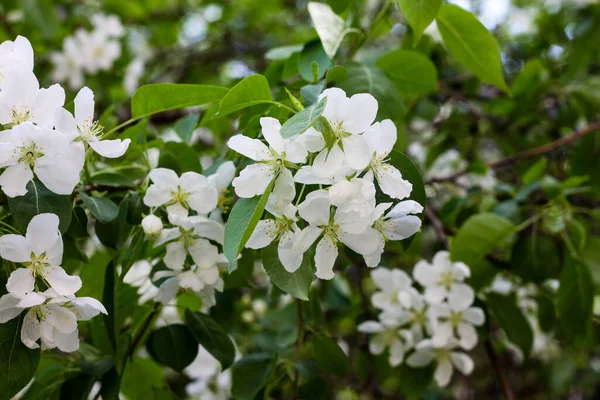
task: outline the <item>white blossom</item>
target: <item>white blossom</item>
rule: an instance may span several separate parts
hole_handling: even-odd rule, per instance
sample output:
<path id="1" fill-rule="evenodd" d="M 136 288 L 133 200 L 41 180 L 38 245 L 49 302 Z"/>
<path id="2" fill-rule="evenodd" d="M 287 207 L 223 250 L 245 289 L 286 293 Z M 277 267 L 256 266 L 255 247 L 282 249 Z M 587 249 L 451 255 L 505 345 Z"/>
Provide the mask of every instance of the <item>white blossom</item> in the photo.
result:
<path id="1" fill-rule="evenodd" d="M 432 340 L 437 347 L 443 346 L 450 342 L 455 341 L 465 350 L 471 350 L 477 345 L 478 339 L 478 335 L 475 326 L 482 326 L 485 320 L 485 315 L 482 309 L 475 307 L 456 308 L 448 304 L 436 305 L 432 306 L 433 312 L 440 321 L 437 325 Z"/>
<path id="2" fill-rule="evenodd" d="M 5 41 L 0 44 L 0 91 L 2 87 L 6 73 L 11 70 L 16 69 L 32 72 L 34 64 L 34 54 L 32 46 L 28 39 L 22 36 L 18 36 L 14 41 Z"/>
<path id="3" fill-rule="evenodd" d="M 396 367 L 402 363 L 406 352 L 413 346 L 412 337 L 410 331 L 400 329 L 399 324 L 393 320 L 384 320 L 380 321 L 366 321 L 360 324 L 357 328 L 358 332 L 373 334 L 369 342 L 369 350 L 371 354 L 378 355 L 382 354 L 387 347 L 389 350 L 389 362 L 392 367 Z"/>
<path id="4" fill-rule="evenodd" d="M 153 238 L 157 238 L 161 233 L 163 229 L 163 225 L 162 220 L 158 217 L 152 214 L 151 214 L 144 217 L 141 222 L 142 228 L 146 236 Z"/>
<path id="5" fill-rule="evenodd" d="M 408 309 L 412 304 L 412 298 L 416 291 L 412 285 L 412 279 L 404 271 L 397 269 L 377 268 L 372 270 L 370 275 L 379 290 L 372 295 L 371 300 L 373 306 L 383 311 L 393 311 L 400 307 Z"/>

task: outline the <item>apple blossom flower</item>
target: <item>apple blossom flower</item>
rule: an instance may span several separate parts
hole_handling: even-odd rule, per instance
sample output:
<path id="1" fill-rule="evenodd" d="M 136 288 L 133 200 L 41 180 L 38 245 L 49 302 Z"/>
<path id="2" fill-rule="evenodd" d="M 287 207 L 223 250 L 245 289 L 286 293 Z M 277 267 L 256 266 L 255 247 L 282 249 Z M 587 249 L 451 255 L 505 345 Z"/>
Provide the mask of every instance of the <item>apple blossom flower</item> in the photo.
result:
<path id="1" fill-rule="evenodd" d="M 328 191 L 330 204 L 336 207 L 336 216 L 337 220 L 344 223 L 346 232 L 358 234 L 362 232 L 372 224 L 371 217 L 376 205 L 376 190 L 374 184 L 370 181 L 359 178 L 354 178 L 349 181 L 344 179 L 331 186 Z"/>
<path id="2" fill-rule="evenodd" d="M 236 174 L 236 165 L 231 161 L 225 161 L 217 169 L 214 174 L 208 176 L 207 178 L 212 187 L 214 187 L 218 194 L 218 200 L 216 208 L 210 212 L 209 217 L 223 223 L 222 213 L 229 211 L 233 197 L 229 188 Z"/>
<path id="3" fill-rule="evenodd" d="M 5 41 L 0 44 L 0 91 L 7 71 L 18 68 L 28 71 L 33 71 L 34 61 L 34 53 L 31 44 L 27 38 L 19 35 L 14 41 Z"/>
<path id="4" fill-rule="evenodd" d="M 94 75 L 99 71 L 106 71 L 110 69 L 114 63 L 121 55 L 121 46 L 120 42 L 106 36 L 102 30 L 87 31 L 83 29 L 77 29 L 75 36 L 81 45 L 80 49 L 81 55 L 85 60 L 82 64 L 83 70 Z"/>
<path id="5" fill-rule="evenodd" d="M 74 99 L 75 111 L 75 117 L 63 108 L 58 108 L 56 116 L 56 129 L 66 135 L 76 142 L 80 141 L 89 145 L 95 152 L 104 157 L 109 158 L 116 158 L 120 157 L 126 152 L 131 141 L 130 139 L 120 140 L 121 139 L 107 140 L 100 140 L 103 128 L 98 121 L 94 121 L 94 93 L 87 87 L 83 87 L 78 93 Z"/>
<path id="6" fill-rule="evenodd" d="M 40 89 L 38 80 L 32 71 L 22 68 L 16 68 L 4 72 L 4 79 L 0 93 L 0 124 L 15 126 L 27 121 L 33 122 L 39 126 L 50 129 L 54 126 L 56 110 L 64 105 L 65 99 L 65 93 L 63 88 L 59 85 L 55 84 L 46 89 Z"/>
<path id="7" fill-rule="evenodd" d="M 372 214 L 372 226 L 378 233 L 378 248 L 373 252 L 363 257 L 368 267 L 375 267 L 379 265 L 386 241 L 393 240 L 393 241 L 406 239 L 414 235 L 420 230 L 422 223 L 421 219 L 415 215 L 423 212 L 423 207 L 418 203 L 412 200 L 406 200 L 398 203 L 384 216 L 385 211 L 393 204 L 389 203 L 382 203 L 376 206 Z"/>
<path id="8" fill-rule="evenodd" d="M 231 398 L 232 379 L 230 370 L 222 371 L 221 364 L 204 347 L 199 346 L 198 354 L 192 363 L 184 369 L 185 374 L 190 377 L 192 381 L 186 385 L 185 389 L 187 394 L 194 398 L 210 400 L 226 400 Z"/>
<path id="9" fill-rule="evenodd" d="M 457 341 L 462 348 L 466 350 L 470 350 L 474 348 L 478 341 L 478 335 L 475 326 L 482 326 L 485 320 L 485 314 L 481 308 L 467 306 L 463 308 L 454 307 L 448 304 L 436 305 L 432 305 L 433 311 L 437 318 L 442 320 L 437 325 L 432 340 L 435 345 L 439 347 L 443 346 L 453 340 Z"/>
<path id="10" fill-rule="evenodd" d="M 350 99 L 343 90 L 338 88 L 327 89 L 319 96 L 319 100 L 328 98 L 323 115 L 327 119 L 333 130 L 335 137 L 335 142 L 331 149 L 322 149 L 315 159 L 313 165 L 314 170 L 317 175 L 323 177 L 332 177 L 341 168 L 345 165 L 360 172 L 368 166 L 372 156 L 368 151 L 369 147 L 367 140 L 362 134 L 369 128 L 376 118 L 378 107 L 377 100 L 371 95 L 367 93 L 354 94 Z M 302 135 L 309 134 L 308 138 L 314 137 L 314 132 L 310 129 Z"/>
<path id="11" fill-rule="evenodd" d="M 371 298 L 373 306 L 384 311 L 389 310 L 395 310 L 399 307 L 409 309 L 412 304 L 412 298 L 416 291 L 412 286 L 412 279 L 404 271 L 397 269 L 377 268 L 372 270 L 370 275 L 375 284 L 380 290 L 374 293 Z"/>
<path id="12" fill-rule="evenodd" d="M 158 217 L 152 214 L 145 216 L 142 220 L 141 225 L 144 232 L 146 236 L 153 238 L 159 237 L 163 229 L 163 225 L 162 220 Z"/>
<path id="13" fill-rule="evenodd" d="M 7 196 L 12 197 L 21 196 L 27 193 L 26 185 L 34 178 L 34 173 L 47 188 L 57 194 L 71 194 L 80 179 L 79 175 L 85 161 L 85 154 L 78 149 L 76 144 L 69 144 L 66 137 L 60 132 L 36 126 L 29 122 L 25 122 L 6 131 L 0 132 L 0 167 L 8 167 L 0 177 L 0 185 Z"/>
<path id="14" fill-rule="evenodd" d="M 156 168 L 151 171 L 149 176 L 153 183 L 148 189 L 143 200 L 146 205 L 150 207 L 158 207 L 163 205 L 167 205 L 166 209 L 171 222 L 176 223 L 176 219 L 188 217 L 190 209 L 202 214 L 207 214 L 213 210 L 218 204 L 218 192 L 210 183 L 208 179 L 204 176 L 195 172 L 185 172 L 179 178 L 173 170 L 162 168 Z"/>
<path id="15" fill-rule="evenodd" d="M 318 190 L 308 194 L 304 202 L 299 205 L 298 210 L 301 217 L 310 224 L 297 235 L 292 251 L 301 257 L 318 238 L 322 237 L 317 246 L 315 257 L 316 273 L 317 278 L 329 280 L 334 277 L 333 267 L 338 255 L 338 242 L 342 242 L 352 250 L 362 255 L 371 253 L 377 248 L 378 242 L 377 232 L 369 226 L 362 232 L 355 234 L 349 232 L 356 223 L 349 215 L 344 215 L 343 219 L 331 213 L 331 205 L 328 190 Z"/>
<path id="16" fill-rule="evenodd" d="M 157 296 L 156 300 L 165 303 L 174 298 L 180 288 L 184 289 L 188 289 L 194 292 L 199 292 L 206 286 L 215 285 L 219 279 L 219 269 L 215 266 L 208 268 L 202 268 L 194 266 L 190 269 L 183 271 L 173 271 L 171 270 L 159 271 L 153 276 L 153 280 L 156 281 L 167 278 L 159 288 L 160 292 Z"/>
<path id="17" fill-rule="evenodd" d="M 470 270 L 463 262 L 451 262 L 449 252 L 445 251 L 440 251 L 434 255 L 431 265 L 425 259 L 417 263 L 414 268 L 413 275 L 416 280 L 425 287 L 425 297 L 429 302 L 439 304 L 448 299 L 449 304 L 453 307 L 459 309 L 465 308 L 472 304 L 474 297 L 474 291 L 469 285 L 464 283 L 465 278 L 470 277 Z"/>
<path id="18" fill-rule="evenodd" d="M 237 195 L 243 198 L 249 198 L 263 194 L 271 181 L 277 177 L 274 188 L 274 192 L 289 193 L 292 199 L 295 195 L 295 189 L 292 175 L 287 165 L 306 162 L 307 152 L 306 148 L 300 141 L 284 139 L 280 134 L 281 124 L 277 119 L 263 116 L 260 120 L 263 135 L 269 145 L 269 148 L 260 140 L 241 135 L 233 136 L 228 142 L 229 148 L 257 162 L 248 166 L 233 180 L 233 186 Z"/>
<path id="19" fill-rule="evenodd" d="M 40 347 L 37 341 L 41 339 L 42 347 L 46 349 L 57 348 L 65 353 L 79 350 L 79 342 L 77 324 L 77 320 L 89 320 L 100 313 L 107 314 L 105 307 L 97 300 L 89 297 L 77 298 L 73 296 L 67 297 L 61 296 L 52 289 L 48 289 L 44 292 L 31 292 L 22 297 L 17 297 L 10 293 L 0 297 L 0 323 L 4 323 L 20 315 L 22 311 L 27 310 L 21 329 L 21 339 L 24 345 L 32 349 Z"/>
<path id="20" fill-rule="evenodd" d="M 405 354 L 413 345 L 410 331 L 400 329 L 399 325 L 394 320 L 382 320 L 380 321 L 366 321 L 360 324 L 356 329 L 360 332 L 373 335 L 369 342 L 369 350 L 371 354 L 376 355 L 382 354 L 389 347 L 389 363 L 393 368 L 403 363 Z"/>
<path id="21" fill-rule="evenodd" d="M 420 293 L 413 289 L 408 292 L 410 297 L 410 307 L 405 307 L 401 304 L 397 307 L 390 307 L 383 311 L 380 318 L 385 320 L 396 321 L 399 326 L 404 327 L 408 326 L 407 329 L 411 332 L 414 342 L 420 342 L 426 335 L 430 335 L 434 333 L 437 326 L 436 316 L 423 297 Z"/>
<path id="22" fill-rule="evenodd" d="M 377 122 L 367 129 L 363 135 L 367 142 L 369 150 L 372 155 L 368 168 L 369 172 L 374 175 L 382 192 L 395 199 L 403 199 L 409 197 L 412 190 L 412 184 L 403 178 L 401 172 L 388 162 L 387 158 L 392 151 L 397 138 L 397 129 L 393 122 L 389 119 L 381 122 Z"/>
<path id="23" fill-rule="evenodd" d="M 66 82 L 69 88 L 74 89 L 78 89 L 82 87 L 84 83 L 83 64 L 86 61 L 81 58 L 81 45 L 75 36 L 70 36 L 64 39 L 62 52 L 54 52 L 50 53 L 50 60 L 53 65 L 53 69 L 51 73 L 52 80 L 53 79 L 60 82 Z"/>
<path id="24" fill-rule="evenodd" d="M 77 276 L 69 276 L 60 265 L 62 261 L 63 249 L 63 243 L 61 235 L 58 229 L 60 219 L 55 214 L 41 213 L 32 218 L 28 225 L 26 236 L 11 234 L 0 236 L 0 256 L 6 260 L 26 265 L 12 272 L 6 285 L 8 292 L 17 297 L 22 297 L 29 293 L 33 292 L 36 287 L 36 279 L 40 279 L 62 296 L 68 296 L 73 294 L 81 288 L 81 279 Z"/>
<path id="25" fill-rule="evenodd" d="M 90 19 L 92 24 L 97 32 L 107 38 L 122 38 L 125 34 L 125 29 L 121 23 L 118 17 L 114 15 L 109 15 L 102 13 L 97 13 L 92 15 Z"/>
<path id="26" fill-rule="evenodd" d="M 437 365 L 434 375 L 434 379 L 440 387 L 444 387 L 448 385 L 452 376 L 454 367 L 467 376 L 472 372 L 474 365 L 473 361 L 467 354 L 455 350 L 458 344 L 453 342 L 441 347 L 436 347 L 431 340 L 424 340 L 416 345 L 416 351 L 407 358 L 407 364 L 412 367 L 419 368 L 424 367 L 435 361 Z"/>

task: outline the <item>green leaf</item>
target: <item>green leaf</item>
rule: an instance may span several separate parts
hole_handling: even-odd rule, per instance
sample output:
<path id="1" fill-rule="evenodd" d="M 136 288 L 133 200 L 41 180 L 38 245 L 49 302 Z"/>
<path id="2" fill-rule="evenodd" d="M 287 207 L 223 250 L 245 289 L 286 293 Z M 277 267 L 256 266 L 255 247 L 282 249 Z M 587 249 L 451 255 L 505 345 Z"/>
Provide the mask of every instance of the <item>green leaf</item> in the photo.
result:
<path id="1" fill-rule="evenodd" d="M 69 196 L 55 194 L 46 188 L 43 184 L 36 180 L 32 180 L 27 185 L 27 193 L 23 196 L 8 198 L 8 205 L 11 213 L 23 231 L 25 231 L 29 223 L 33 217 L 41 213 L 51 213 L 56 214 L 59 218 L 59 229 L 63 234 L 67 230 L 71 222 L 72 214 L 72 204 Z"/>
<path id="2" fill-rule="evenodd" d="M 74 238 L 81 238 L 90 236 L 87 230 L 88 219 L 86 214 L 83 208 L 79 206 L 75 206 L 73 210 L 71 222 L 67 231 L 67 233 Z"/>
<path id="3" fill-rule="evenodd" d="M 542 158 L 533 165 L 523 174 L 522 179 L 522 183 L 525 185 L 529 185 L 542 178 L 547 165 L 547 158 Z"/>
<path id="4" fill-rule="evenodd" d="M 158 163 L 158 167 L 168 168 L 174 170 L 179 175 L 185 172 L 191 171 L 199 173 L 202 173 L 202 169 L 198 153 L 186 143 L 171 142 L 167 142 L 161 149 Z"/>
<path id="5" fill-rule="evenodd" d="M 56 398 L 52 396 L 57 396 L 61 388 L 69 379 L 78 374 L 79 373 L 61 364 L 53 364 L 42 369 L 41 364 L 32 383 L 24 395 L 19 400 L 43 400 Z"/>
<path id="6" fill-rule="evenodd" d="M 398 0 L 399 7 L 413 30 L 414 36 L 413 46 L 417 45 L 424 31 L 434 20 L 442 4 L 442 0 Z"/>
<path id="7" fill-rule="evenodd" d="M 594 287 L 591 275 L 587 266 L 568 255 L 560 276 L 560 285 L 558 290 L 557 313 L 561 330 L 564 335 L 568 338 L 577 340 L 586 338 L 590 333 L 593 314 L 594 291 Z"/>
<path id="8" fill-rule="evenodd" d="M 262 196 L 256 196 L 252 198 L 240 198 L 235 204 L 231 211 L 225 227 L 225 234 L 223 251 L 230 264 L 230 269 L 252 234 L 262 215 L 270 194 L 277 178 L 275 176 L 266 189 Z"/>
<path id="9" fill-rule="evenodd" d="M 515 225 L 510 221 L 491 213 L 483 213 L 472 216 L 462 225 L 452 243 L 450 251 L 452 260 L 457 261 L 462 261 L 468 266 L 472 267 L 476 265 L 482 260 L 503 241 L 513 234 L 516 229 Z"/>
<path id="10" fill-rule="evenodd" d="M 336 65 L 331 68 L 327 70 L 326 77 L 326 81 L 327 83 L 338 82 L 342 82 L 348 79 L 348 72 L 346 68 L 340 65 Z"/>
<path id="11" fill-rule="evenodd" d="M 161 112 L 169 110 L 193 106 L 197 106 L 219 101 L 228 93 L 227 88 L 207 85 L 181 84 L 165 84 L 164 83 L 147 85 L 140 87 L 134 94 L 131 101 L 132 118 L 137 119 Z"/>
<path id="12" fill-rule="evenodd" d="M 118 216 L 119 208 L 114 202 L 107 198 L 103 198 L 94 196 L 90 196 L 84 193 L 85 192 L 80 192 L 79 195 L 84 205 L 92 214 L 98 221 L 104 224 L 108 223 L 112 221 Z"/>
<path id="13" fill-rule="evenodd" d="M 378 119 L 385 119 L 400 120 L 406 113 L 406 108 L 400 94 L 397 89 L 393 81 L 388 78 L 384 71 L 379 68 L 362 64 L 352 63 L 346 66 L 349 78 L 345 81 L 339 83 L 338 86 L 345 91 L 348 96 L 360 93 L 369 93 L 377 99 L 379 104 Z"/>
<path id="14" fill-rule="evenodd" d="M 395 83 L 398 90 L 402 95 L 424 95 L 438 90 L 437 78 L 437 71 L 432 61 L 420 52 L 400 49 L 382 55 L 377 61 L 377 66 L 383 70 L 391 79 Z"/>
<path id="15" fill-rule="evenodd" d="M 304 110 L 304 106 L 303 105 L 298 98 L 297 98 L 286 88 L 284 88 L 286 93 L 292 104 L 297 111 L 301 111 Z"/>
<path id="16" fill-rule="evenodd" d="M 44 38 L 49 39 L 56 38 L 56 37 L 60 31 L 60 23 L 57 11 L 57 4 L 51 0 L 21 0 L 19 9 L 24 13 L 24 21 L 27 26 L 36 32 L 40 32 Z"/>
<path id="17" fill-rule="evenodd" d="M 199 114 L 190 114 L 177 120 L 173 127 L 175 131 L 178 135 L 184 142 L 189 143 L 192 134 L 196 128 L 198 124 L 199 118 Z"/>
<path id="18" fill-rule="evenodd" d="M 227 92 L 227 94 L 221 99 L 219 110 L 215 116 L 221 117 L 254 105 L 268 103 L 274 103 L 268 81 L 264 76 L 256 74 L 245 78 Z"/>
<path id="19" fill-rule="evenodd" d="M 495 293 L 488 293 L 486 299 L 486 303 L 502 329 L 504 330 L 510 341 L 517 345 L 523 352 L 527 357 L 532 349 L 533 341 L 533 332 L 526 318 L 516 303 L 514 297 L 510 296 L 505 296 Z"/>
<path id="20" fill-rule="evenodd" d="M 293 138 L 305 132 L 309 128 L 313 126 L 322 114 L 326 106 L 327 98 L 323 98 L 321 101 L 299 112 L 286 121 L 281 128 L 281 134 L 283 138 Z"/>
<path id="21" fill-rule="evenodd" d="M 201 345 L 221 363 L 222 370 L 225 370 L 233 364 L 235 357 L 235 349 L 234 345 L 226 331 L 215 321 L 210 317 L 200 313 L 196 313 L 186 310 L 185 313 L 185 321 L 190 330 L 197 341 Z"/>
<path id="22" fill-rule="evenodd" d="M 115 351 L 117 346 L 116 339 L 116 334 L 115 309 L 116 311 L 115 302 L 115 283 L 116 279 L 115 264 L 112 260 L 106 267 L 104 275 L 104 285 L 102 299 L 102 303 L 105 307 L 108 313 L 102 316 L 104 320 L 108 337 Z"/>
<path id="23" fill-rule="evenodd" d="M 314 266 L 313 255 L 308 252 L 304 255 L 302 264 L 295 272 L 291 273 L 284 268 L 279 259 L 278 252 L 278 244 L 273 241 L 270 245 L 262 249 L 261 256 L 263 265 L 267 273 L 273 284 L 283 291 L 301 300 L 308 301 L 308 294 L 310 286 L 314 278 Z"/>
<path id="24" fill-rule="evenodd" d="M 120 400 L 119 392 L 120 394 L 121 376 L 117 372 L 116 368 L 112 368 L 110 371 L 102 376 L 100 393 L 103 400 Z"/>
<path id="25" fill-rule="evenodd" d="M 550 237 L 542 234 L 535 234 L 528 236 L 520 237 L 513 249 L 510 263 L 515 273 L 525 280 L 537 283 L 542 283 L 545 279 L 556 278 L 560 270 L 561 265 L 559 247 L 555 241 Z"/>
<path id="26" fill-rule="evenodd" d="M 424 368 L 412 368 L 402 364 L 399 369 L 400 383 L 400 387 L 407 400 L 418 400 L 422 398 L 432 381 L 434 373 L 434 369 L 431 365 Z"/>
<path id="27" fill-rule="evenodd" d="M 322 78 L 327 70 L 332 66 L 331 60 L 323 48 L 322 43 L 318 40 L 314 40 L 305 44 L 304 48 L 301 53 L 298 60 L 298 69 L 303 79 L 309 82 L 315 82 L 313 74 L 313 63 L 316 63 L 318 70 L 317 79 Z"/>
<path id="28" fill-rule="evenodd" d="M 308 2 L 308 10 L 323 47 L 328 56 L 333 59 L 345 35 L 345 21 L 333 11 L 329 5 L 316 2 Z"/>
<path id="29" fill-rule="evenodd" d="M 506 92 L 510 92 L 504 79 L 498 43 L 494 37 L 474 15 L 458 6 L 449 4 L 443 4 L 436 19 L 439 30 L 445 44 L 455 59 L 482 80 L 497 87 Z"/>
<path id="30" fill-rule="evenodd" d="M 152 357 L 162 364 L 170 367 L 178 372 L 182 372 L 184 368 L 191 364 L 198 352 L 197 342 L 189 328 L 185 325 L 181 324 L 173 324 L 157 329 L 150 334 L 147 344 L 147 348 Z"/>
<path id="31" fill-rule="evenodd" d="M 141 227 L 137 226 L 134 228 L 134 232 L 132 236 L 131 242 L 127 248 L 122 253 L 121 262 L 121 272 L 120 276 L 121 282 L 133 264 L 140 259 L 141 254 L 145 244 L 146 244 L 145 235 Z"/>
<path id="32" fill-rule="evenodd" d="M 26 386 L 34 376 L 40 359 L 40 349 L 31 350 L 23 344 L 20 338 L 22 321 L 24 317 L 20 316 L 0 325 L 0 372 L 0 399 L 10 399 Z"/>
<path id="33" fill-rule="evenodd" d="M 242 358 L 233 365 L 232 370 L 232 397 L 237 400 L 253 400 L 258 392 L 266 385 L 269 376 L 273 369 L 275 361 L 270 354 L 251 354 Z"/>
<path id="34" fill-rule="evenodd" d="M 172 399 L 173 397 L 170 392 L 169 387 L 161 367 L 150 359 L 145 359 L 136 357 L 127 363 L 122 379 L 121 386 L 121 391 L 127 399 L 150 399 L 154 400 L 165 399 Z"/>
<path id="35" fill-rule="evenodd" d="M 336 143 L 336 137 L 335 133 L 328 120 L 324 116 L 320 116 L 317 120 L 314 125 L 317 131 L 321 132 L 327 149 L 331 149 Z"/>
<path id="36" fill-rule="evenodd" d="M 340 378 L 346 377 L 350 372 L 350 363 L 344 352 L 334 340 L 328 336 L 318 334 L 315 336 L 312 343 L 314 348 L 314 354 L 318 364 L 321 369 L 335 375 Z"/>

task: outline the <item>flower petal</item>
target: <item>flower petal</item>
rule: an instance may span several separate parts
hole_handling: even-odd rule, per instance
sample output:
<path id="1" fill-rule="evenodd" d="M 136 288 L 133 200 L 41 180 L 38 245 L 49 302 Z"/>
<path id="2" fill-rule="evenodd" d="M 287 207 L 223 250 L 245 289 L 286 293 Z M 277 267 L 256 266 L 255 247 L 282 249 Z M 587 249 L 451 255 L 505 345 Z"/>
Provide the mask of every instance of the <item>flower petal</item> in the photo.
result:
<path id="1" fill-rule="evenodd" d="M 26 237 L 32 248 L 31 250 L 38 256 L 46 252 L 57 245 L 57 241 L 60 241 L 60 254 L 62 257 L 62 239 L 59 230 L 59 218 L 57 215 L 49 213 L 43 213 L 33 217 L 29 223 L 27 229 Z M 62 260 L 61 256 L 58 263 Z"/>
<path id="2" fill-rule="evenodd" d="M 281 123 L 277 119 L 270 117 L 261 117 L 260 120 L 260 124 L 262 128 L 262 132 L 263 136 L 266 140 L 271 148 L 281 155 L 285 151 L 284 143 L 280 133 L 281 127 Z"/>
<path id="3" fill-rule="evenodd" d="M 0 176 L 0 185 L 3 191 L 8 197 L 12 198 L 25 195 L 27 192 L 26 186 L 33 178 L 33 173 L 28 165 L 24 163 L 19 163 L 9 166 Z"/>
<path id="4" fill-rule="evenodd" d="M 331 239 L 329 235 L 325 235 L 318 243 L 315 255 L 316 276 L 320 279 L 328 280 L 332 279 L 335 275 L 333 268 L 338 255 L 338 248 L 335 242 Z"/>
<path id="5" fill-rule="evenodd" d="M 352 96 L 345 107 L 343 113 L 343 126 L 345 131 L 354 134 L 359 134 L 365 132 L 374 121 L 377 115 L 378 107 L 377 101 L 371 94 L 365 93 L 360 93 Z"/>
<path id="6" fill-rule="evenodd" d="M 79 127 L 89 127 L 93 123 L 94 115 L 94 109 L 95 105 L 94 100 L 94 95 L 91 89 L 84 87 L 79 90 L 74 100 L 74 104 L 75 108 L 74 112 L 76 121 Z"/>
<path id="7" fill-rule="evenodd" d="M 32 244 L 23 236 L 11 234 L 0 236 L 0 257 L 8 261 L 20 263 L 30 261 L 33 248 Z"/>
<path id="8" fill-rule="evenodd" d="M 348 137 L 342 139 L 345 157 L 345 161 L 348 166 L 354 170 L 361 171 L 367 167 L 372 158 L 373 154 L 368 151 L 368 145 L 366 139 L 360 135 L 351 135 Z"/>
<path id="9" fill-rule="evenodd" d="M 34 290 L 35 282 L 32 270 L 29 268 L 19 268 L 14 270 L 9 277 L 6 287 L 7 291 L 17 297 L 21 298 Z"/>
<path id="10" fill-rule="evenodd" d="M 274 239 L 277 235 L 277 226 L 274 220 L 269 219 L 259 221 L 254 231 L 245 246 L 245 247 L 253 249 L 260 249 L 265 247 L 269 245 Z"/>
<path id="11" fill-rule="evenodd" d="M 71 276 L 66 273 L 63 268 L 54 266 L 44 268 L 44 277 L 53 289 L 59 294 L 65 296 L 73 295 L 75 293 L 81 288 L 82 282 L 79 276 Z"/>
<path id="12" fill-rule="evenodd" d="M 101 156 L 107 158 L 118 158 L 124 155 L 128 148 L 132 140 L 128 139 L 123 140 L 117 139 L 112 140 L 97 140 L 88 142 L 89 146 L 97 153 Z"/>
<path id="13" fill-rule="evenodd" d="M 248 166 L 240 172 L 239 176 L 233 180 L 232 184 L 235 189 L 235 193 L 240 197 L 245 198 L 250 198 L 263 194 L 274 176 L 274 170 L 269 166 L 262 163 L 257 163 Z"/>
<path id="14" fill-rule="evenodd" d="M 243 135 L 239 134 L 230 138 L 227 144 L 229 148 L 255 161 L 260 161 L 268 159 L 272 157 L 268 147 L 264 143 L 257 139 L 253 139 Z"/>

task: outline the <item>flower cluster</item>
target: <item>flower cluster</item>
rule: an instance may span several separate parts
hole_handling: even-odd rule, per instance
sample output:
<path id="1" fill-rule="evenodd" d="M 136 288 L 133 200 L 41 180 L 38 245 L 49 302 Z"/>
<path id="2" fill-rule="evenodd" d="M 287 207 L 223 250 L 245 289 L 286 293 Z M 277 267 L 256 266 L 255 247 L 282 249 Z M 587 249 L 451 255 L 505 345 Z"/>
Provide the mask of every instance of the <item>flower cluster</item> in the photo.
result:
<path id="1" fill-rule="evenodd" d="M 220 277 L 219 263 L 227 263 L 218 246 L 223 246 L 224 236 L 224 223 L 220 213 L 230 198 L 227 194 L 227 190 L 235 174 L 235 165 L 229 161 L 220 165 L 216 172 L 208 177 L 194 172 L 186 172 L 179 176 L 172 170 L 161 168 L 153 169 L 148 176 L 152 182 L 145 194 L 144 203 L 151 208 L 152 214 L 146 216 L 142 222 L 142 227 L 147 236 L 155 240 L 155 247 L 166 245 L 166 252 L 162 260 L 166 268 L 155 273 L 152 279 L 160 282 L 160 289 L 156 299 L 166 304 L 181 290 L 188 290 L 194 292 L 203 299 L 203 306 L 210 307 L 214 302 L 214 290 L 223 291 L 223 281 Z M 167 215 L 168 225 L 158 215 L 159 209 L 164 209 Z"/>
<path id="2" fill-rule="evenodd" d="M 101 71 L 108 71 L 121 54 L 121 44 L 119 40 L 125 35 L 125 30 L 118 17 L 113 15 L 96 14 L 91 17 L 93 28 L 90 32 L 80 27 L 73 35 L 64 38 L 63 52 L 53 52 L 50 57 L 54 68 L 52 73 L 53 79 L 62 82 L 66 82 L 71 89 L 77 89 L 82 87 L 84 82 L 84 73 L 93 75 Z"/>
<path id="3" fill-rule="evenodd" d="M 193 380 L 185 386 L 187 394 L 193 398 L 211 400 L 225 400 L 231 398 L 232 377 L 230 369 L 223 371 L 220 363 L 203 347 L 199 345 L 199 350 L 198 354 L 193 362 L 185 368 L 184 372 Z"/>
<path id="4" fill-rule="evenodd" d="M 22 265 L 10 274 L 6 287 L 9 292 L 0 298 L 0 323 L 4 323 L 20 315 L 23 311 L 27 310 L 21 329 L 21 340 L 29 348 L 39 348 L 37 341 L 41 339 L 42 347 L 47 349 L 58 348 L 66 353 L 78 350 L 79 344 L 77 321 L 89 319 L 101 313 L 108 313 L 103 305 L 95 299 L 87 297 L 76 298 L 75 293 L 81 288 L 82 284 L 80 277 L 68 275 L 61 266 L 63 251 L 63 243 L 59 228 L 59 219 L 56 215 L 45 213 L 33 217 L 27 228 L 26 236 L 10 234 L 0 237 L 0 256 L 5 260 Z"/>
<path id="5" fill-rule="evenodd" d="M 397 138 L 396 126 L 389 120 L 374 123 L 379 104 L 371 94 L 357 94 L 349 98 L 342 89 L 332 88 L 324 91 L 318 100 L 327 99 L 323 115 L 330 129 L 327 146 L 325 135 L 313 127 L 293 139 L 282 138 L 280 122 L 273 118 L 261 118 L 262 134 L 267 143 L 241 135 L 236 135 L 229 140 L 228 147 L 256 162 L 244 168 L 232 182 L 238 197 L 247 198 L 262 195 L 273 181 L 273 188 L 265 208 L 272 217 L 260 221 L 246 245 L 250 248 L 259 249 L 277 241 L 280 261 L 287 271 L 294 272 L 301 264 L 304 254 L 318 241 L 315 254 L 316 276 L 321 279 L 333 279 L 333 268 L 338 255 L 338 245 L 342 243 L 364 257 L 366 264 L 372 267 L 378 266 L 386 240 L 403 240 L 415 234 L 421 228 L 421 219 L 417 216 L 424 208 L 413 200 L 404 200 L 411 194 L 412 184 L 403 178 L 399 170 L 389 163 L 389 157 Z M 375 180 L 381 191 L 393 201 L 403 200 L 395 204 L 390 202 L 377 204 Z M 297 197 L 296 184 L 304 185 Z"/>
<path id="6" fill-rule="evenodd" d="M 435 255 L 431 264 L 423 260 L 416 264 L 413 271 L 413 277 L 422 287 L 422 291 L 417 290 L 411 278 L 404 271 L 379 268 L 372 271 L 371 276 L 379 290 L 372 295 L 372 305 L 381 311 L 377 321 L 366 321 L 358 326 L 358 331 L 372 335 L 369 344 L 369 349 L 372 354 L 380 355 L 389 348 L 389 364 L 396 367 L 405 360 L 410 367 L 423 367 L 435 361 L 437 365 L 435 373 L 435 380 L 442 388 L 450 382 L 454 368 L 467 375 L 473 370 L 474 365 L 472 359 L 461 350 L 472 350 L 478 342 L 478 335 L 475 327 L 483 325 L 485 318 L 483 310 L 472 306 L 475 297 L 473 289 L 463 281 L 470 276 L 470 270 L 464 263 L 451 261 L 448 252 L 440 251 Z"/>
<path id="7" fill-rule="evenodd" d="M 75 99 L 75 116 L 63 108 L 65 101 L 65 90 L 57 83 L 47 88 L 40 88 L 38 80 L 33 71 L 33 50 L 30 43 L 26 38 L 19 36 L 14 42 L 6 41 L 0 45 L 0 92 L 0 122 L 6 129 L 0 132 L 0 167 L 8 167 L 0 176 L 0 187 L 9 198 L 27 194 L 26 186 L 35 176 L 52 192 L 65 195 L 71 194 L 80 180 L 80 173 L 84 165 L 87 145 L 104 157 L 114 158 L 122 156 L 128 148 L 130 140 L 99 140 L 103 129 L 94 118 L 94 103 L 92 91 L 86 87 L 80 90 Z"/>

